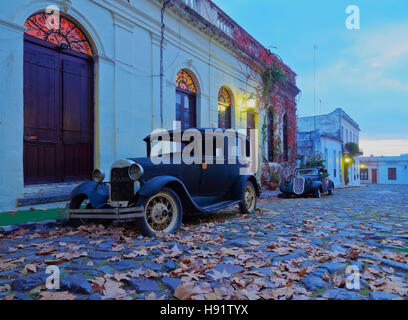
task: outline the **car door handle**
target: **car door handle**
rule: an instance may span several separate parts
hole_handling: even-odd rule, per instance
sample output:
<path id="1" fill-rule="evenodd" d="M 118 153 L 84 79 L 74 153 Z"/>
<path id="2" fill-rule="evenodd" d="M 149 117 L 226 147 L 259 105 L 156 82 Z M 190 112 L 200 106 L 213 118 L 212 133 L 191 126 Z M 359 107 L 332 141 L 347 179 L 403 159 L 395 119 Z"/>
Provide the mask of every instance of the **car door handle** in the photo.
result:
<path id="1" fill-rule="evenodd" d="M 36 141 L 38 140 L 38 136 L 24 136 L 24 140 L 27 141 Z"/>

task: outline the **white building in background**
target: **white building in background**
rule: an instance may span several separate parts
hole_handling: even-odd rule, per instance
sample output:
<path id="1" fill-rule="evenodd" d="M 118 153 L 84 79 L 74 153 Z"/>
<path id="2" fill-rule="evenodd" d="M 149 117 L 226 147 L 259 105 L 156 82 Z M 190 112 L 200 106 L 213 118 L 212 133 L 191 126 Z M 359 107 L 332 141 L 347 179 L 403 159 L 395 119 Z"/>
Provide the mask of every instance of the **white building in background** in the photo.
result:
<path id="1" fill-rule="evenodd" d="M 408 185 L 408 154 L 403 154 L 399 156 L 380 156 L 360 157 L 360 167 L 361 183 L 368 184 L 401 184 Z"/>
<path id="2" fill-rule="evenodd" d="M 343 156 L 346 151 L 345 145 L 350 142 L 359 144 L 359 137 L 360 129 L 358 124 L 345 112 L 342 109 L 338 108 L 328 114 L 316 116 L 302 117 L 298 118 L 298 130 L 297 134 L 298 150 L 298 156 L 302 157 L 305 159 L 317 154 L 321 154 L 324 160 L 331 178 L 337 185 L 347 184 L 352 186 L 356 186 L 360 185 L 359 168 L 359 157 L 355 158 L 352 165 L 348 169 L 348 173 L 349 181 L 345 181 L 344 168 L 345 161 L 349 161 Z"/>
<path id="3" fill-rule="evenodd" d="M 162 127 L 172 129 L 174 120 L 181 121 L 184 127 L 220 127 L 238 129 L 260 129 L 264 122 L 257 109 L 247 107 L 255 104 L 256 89 L 260 84 L 257 79 L 248 78 L 243 60 L 248 59 L 254 65 L 262 65 L 268 57 L 280 60 L 251 36 L 210 0 L 172 0 L 165 9 L 163 0 L 17 0 L 19 1 L 0 1 L 0 212 L 20 206 L 64 200 L 67 194 L 44 194 L 41 198 L 36 195 L 42 190 L 62 190 L 61 184 L 86 180 L 95 166 L 108 173 L 111 164 L 119 158 L 145 156 L 146 148 L 143 139 L 154 129 Z M 294 100 L 297 93 L 295 73 L 285 65 L 283 70 L 289 77 L 288 93 Z M 162 37 L 162 17 L 165 24 L 165 30 Z M 277 131 L 282 132 L 280 123 Z"/>

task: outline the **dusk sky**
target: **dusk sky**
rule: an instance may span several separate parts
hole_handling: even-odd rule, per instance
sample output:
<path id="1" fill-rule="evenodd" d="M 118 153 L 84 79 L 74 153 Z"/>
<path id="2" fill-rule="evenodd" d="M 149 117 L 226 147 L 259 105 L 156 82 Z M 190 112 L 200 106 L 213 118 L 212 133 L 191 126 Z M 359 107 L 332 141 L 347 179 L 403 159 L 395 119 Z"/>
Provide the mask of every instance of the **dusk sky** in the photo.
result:
<path id="1" fill-rule="evenodd" d="M 313 44 L 317 44 L 317 113 L 328 113 L 339 107 L 346 111 L 360 126 L 360 148 L 364 151 L 364 155 L 396 155 L 408 153 L 408 1 L 402 0 L 307 0 L 214 0 L 222 9 L 259 41 L 278 55 L 298 74 L 297 83 L 302 92 L 298 104 L 298 116 L 314 115 L 313 82 Z M 347 15 L 345 11 L 348 5 L 357 5 L 360 9 L 361 30 L 348 30 L 345 25 Z"/>

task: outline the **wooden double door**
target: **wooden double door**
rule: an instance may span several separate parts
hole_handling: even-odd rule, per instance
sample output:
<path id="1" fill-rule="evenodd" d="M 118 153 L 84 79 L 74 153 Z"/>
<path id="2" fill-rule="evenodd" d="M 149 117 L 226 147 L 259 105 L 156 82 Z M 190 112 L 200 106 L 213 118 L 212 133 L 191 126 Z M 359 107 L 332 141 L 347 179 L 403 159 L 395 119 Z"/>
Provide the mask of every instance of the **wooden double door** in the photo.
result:
<path id="1" fill-rule="evenodd" d="M 24 49 L 24 184 L 53 183 L 88 179 L 93 168 L 94 119 L 93 80 L 93 62 L 92 57 L 69 50 L 63 50 L 38 39 L 25 35 Z"/>

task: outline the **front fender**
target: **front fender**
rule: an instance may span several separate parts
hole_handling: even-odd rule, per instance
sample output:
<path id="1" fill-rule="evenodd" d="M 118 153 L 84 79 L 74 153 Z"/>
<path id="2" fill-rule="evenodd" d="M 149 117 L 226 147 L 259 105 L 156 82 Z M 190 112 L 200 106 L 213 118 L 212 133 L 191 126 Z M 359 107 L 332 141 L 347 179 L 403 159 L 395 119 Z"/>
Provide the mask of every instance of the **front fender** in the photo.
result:
<path id="1" fill-rule="evenodd" d="M 156 194 L 164 187 L 168 184 L 174 182 L 175 182 L 180 185 L 184 188 L 185 192 L 187 192 L 187 190 L 182 182 L 178 179 L 174 177 L 170 176 L 159 176 L 152 178 L 142 185 L 140 191 L 139 190 L 139 195 L 143 196 L 150 197 Z"/>
<path id="2" fill-rule="evenodd" d="M 321 189 L 322 183 L 319 181 L 313 181 L 313 183 L 312 183 L 310 188 L 312 192 L 316 192 L 320 187 Z"/>
<path id="3" fill-rule="evenodd" d="M 281 184 L 280 187 L 280 191 L 283 193 L 293 193 L 293 184 L 291 183 L 287 184 L 288 185 L 284 184 Z"/>
<path id="4" fill-rule="evenodd" d="M 92 207 L 97 209 L 102 207 L 107 204 L 109 196 L 109 187 L 104 184 L 98 184 L 93 181 L 88 181 L 81 184 L 74 188 L 70 195 L 71 199 L 73 199 L 81 195 L 86 195 Z"/>
<path id="5" fill-rule="evenodd" d="M 172 176 L 160 176 L 152 178 L 142 185 L 141 188 L 136 197 L 142 196 L 143 197 L 150 197 L 156 194 L 165 187 L 168 187 L 174 190 L 180 198 L 183 206 L 183 210 L 187 212 L 192 212 L 197 211 L 202 212 L 202 208 L 199 207 L 194 201 L 182 181 Z"/>

